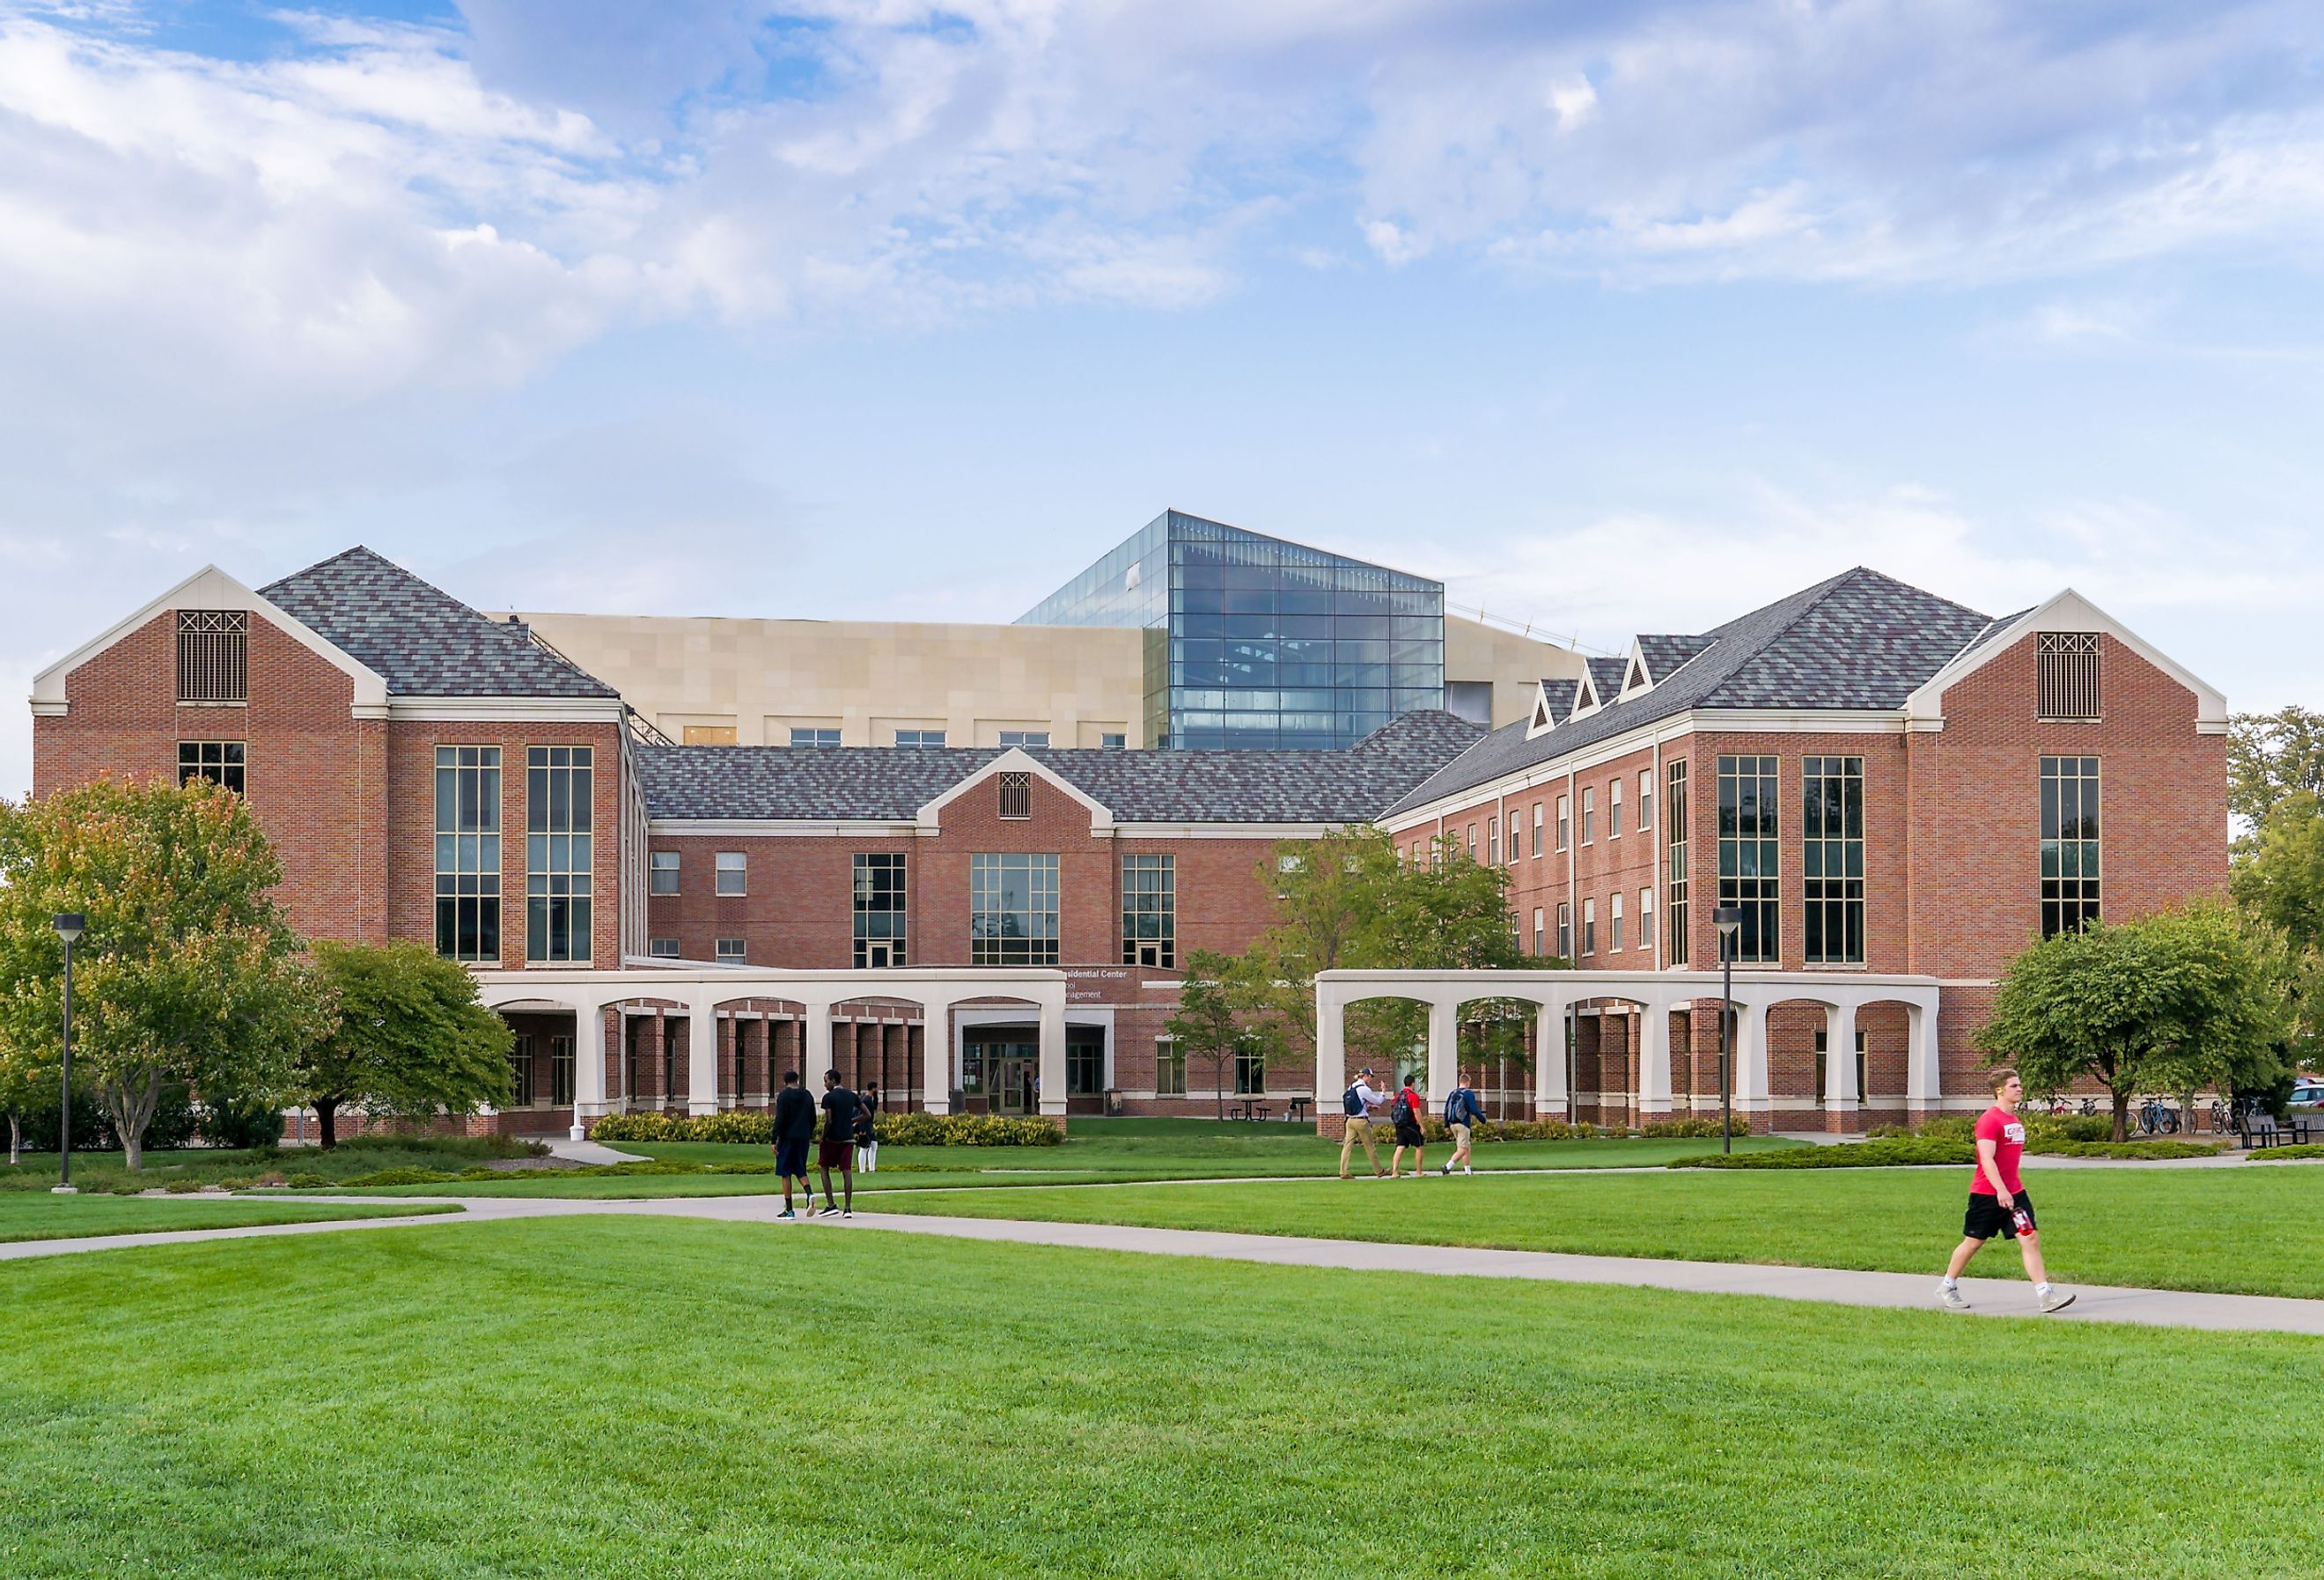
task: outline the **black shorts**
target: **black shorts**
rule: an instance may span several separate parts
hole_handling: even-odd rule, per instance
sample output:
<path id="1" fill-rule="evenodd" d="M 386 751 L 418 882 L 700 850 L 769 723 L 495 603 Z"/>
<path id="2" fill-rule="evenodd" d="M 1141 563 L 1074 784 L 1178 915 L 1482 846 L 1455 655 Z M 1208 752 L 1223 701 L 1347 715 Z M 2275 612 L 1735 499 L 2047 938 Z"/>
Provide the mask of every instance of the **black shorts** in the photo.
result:
<path id="1" fill-rule="evenodd" d="M 1425 1135 L 1422 1128 L 1418 1123 L 1406 1119 L 1399 1119 L 1395 1125 L 1395 1141 L 1397 1146 L 1419 1147 L 1425 1145 Z"/>
<path id="2" fill-rule="evenodd" d="M 1987 1241 L 1997 1234 L 2008 1240 L 2017 1239 L 2020 1232 L 2015 1221 L 2015 1212 L 2022 1210 L 2026 1219 L 2028 1234 L 2035 1232 L 2035 1215 L 2029 1194 L 2022 1190 L 2015 1194 L 2013 1209 L 2002 1209 L 1996 1195 L 1971 1193 L 1964 1222 L 1964 1235 L 1969 1238 Z"/>
<path id="3" fill-rule="evenodd" d="M 776 1144 L 776 1164 L 779 1176 L 804 1178 L 807 1171 L 807 1156 L 808 1141 L 805 1138 L 779 1140 Z"/>

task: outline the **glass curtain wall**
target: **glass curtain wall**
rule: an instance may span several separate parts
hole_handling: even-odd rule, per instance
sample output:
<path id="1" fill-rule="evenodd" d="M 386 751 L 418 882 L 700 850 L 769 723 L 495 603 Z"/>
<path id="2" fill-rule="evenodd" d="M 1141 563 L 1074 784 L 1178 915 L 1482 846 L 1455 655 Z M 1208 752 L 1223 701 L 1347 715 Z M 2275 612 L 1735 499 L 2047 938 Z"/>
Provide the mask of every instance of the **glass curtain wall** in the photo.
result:
<path id="1" fill-rule="evenodd" d="M 1021 624 L 1139 625 L 1149 630 L 1146 676 L 1148 739 L 1157 745 L 1194 748 L 1330 749 L 1350 745 L 1407 711 L 1443 707 L 1443 598 L 1442 584 L 1172 511 L 1165 514 L 1022 617 Z"/>

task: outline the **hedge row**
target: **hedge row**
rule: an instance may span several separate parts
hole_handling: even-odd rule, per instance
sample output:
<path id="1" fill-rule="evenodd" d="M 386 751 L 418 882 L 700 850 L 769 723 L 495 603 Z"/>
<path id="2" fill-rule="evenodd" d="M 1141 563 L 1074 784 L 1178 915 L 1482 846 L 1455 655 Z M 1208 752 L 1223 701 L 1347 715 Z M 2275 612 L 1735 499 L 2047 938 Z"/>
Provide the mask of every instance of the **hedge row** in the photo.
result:
<path id="1" fill-rule="evenodd" d="M 1056 1145 L 1065 1139 L 1064 1132 L 1052 1120 L 1036 1116 L 956 1114 L 941 1115 L 916 1112 L 876 1114 L 875 1135 L 882 1144 L 915 1146 L 998 1147 Z M 686 1117 L 649 1113 L 609 1115 L 596 1122 L 590 1131 L 591 1139 L 603 1142 L 699 1141 L 765 1146 L 771 1142 L 771 1116 L 768 1111 L 743 1111 Z"/>
<path id="2" fill-rule="evenodd" d="M 2305 1143 L 2255 1150 L 2250 1153 L 2247 1161 L 2294 1161 L 2324 1158 L 2324 1144 Z"/>
<path id="3" fill-rule="evenodd" d="M 1975 1142 L 1944 1136 L 1875 1139 L 1868 1141 L 1729 1155 L 1711 1155 L 1674 1160 L 1666 1167 L 1729 1169 L 1816 1169 L 1974 1165 Z M 2124 1143 L 2055 1141 L 2037 1146 L 2028 1142 L 2028 1154 L 2091 1158 L 2170 1160 L 2216 1155 L 2221 1149 L 2214 1143 L 2163 1141 Z"/>

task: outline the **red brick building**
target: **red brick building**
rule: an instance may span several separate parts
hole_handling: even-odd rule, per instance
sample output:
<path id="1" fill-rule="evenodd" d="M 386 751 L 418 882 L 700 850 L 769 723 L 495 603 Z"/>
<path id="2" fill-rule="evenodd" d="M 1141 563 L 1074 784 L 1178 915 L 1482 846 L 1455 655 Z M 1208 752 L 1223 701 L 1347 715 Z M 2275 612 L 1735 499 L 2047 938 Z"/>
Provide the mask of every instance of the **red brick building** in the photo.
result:
<path id="1" fill-rule="evenodd" d="M 475 966 L 520 1035 L 518 1099 L 499 1123 L 544 1131 L 624 1107 L 762 1105 L 781 1067 L 823 1068 L 941 1109 L 1160 1112 L 1208 1110 L 1214 1080 L 1161 1038 L 1187 951 L 1240 951 L 1274 917 L 1267 870 L 1277 841 L 1376 820 L 1419 860 L 1438 842 L 1509 869 L 1515 926 L 1529 952 L 1598 971 L 1715 967 L 1714 906 L 1745 909 L 1738 971 L 1916 975 L 1941 984 L 1941 1105 L 1975 1100 L 1969 1040 L 2000 965 L 2043 929 L 2150 910 L 2225 882 L 2225 710 L 2221 697 L 2074 595 L 2000 621 L 1858 569 L 1698 636 L 1646 636 L 1580 680 L 1544 682 L 1533 719 L 1490 734 L 1441 713 L 1415 713 L 1342 752 L 673 746 L 640 729 L 613 687 L 361 548 L 254 591 L 208 569 L 40 674 L 33 697 L 36 791 L 97 776 L 212 775 L 243 792 L 282 853 L 292 921 L 316 937 L 421 939 Z M 1858 1012 L 1863 1077 L 1824 1081 L 1817 1044 L 1831 1009 L 1806 995 L 1766 1011 L 1765 1090 L 1740 1094 L 1756 1123 L 1853 1125 L 1904 1111 L 1905 1021 L 1901 1005 Z M 1575 1017 L 1570 1102 L 1586 1118 L 1715 1107 L 1715 1016 L 1672 1015 L 1667 1085 L 1637 1067 L 1637 1009 L 1610 995 Z M 1223 1085 L 1280 1106 L 1314 1083 L 1305 1067 L 1230 1071 Z M 1049 1003 L 1063 973 L 1062 1050 L 1041 1035 Z"/>

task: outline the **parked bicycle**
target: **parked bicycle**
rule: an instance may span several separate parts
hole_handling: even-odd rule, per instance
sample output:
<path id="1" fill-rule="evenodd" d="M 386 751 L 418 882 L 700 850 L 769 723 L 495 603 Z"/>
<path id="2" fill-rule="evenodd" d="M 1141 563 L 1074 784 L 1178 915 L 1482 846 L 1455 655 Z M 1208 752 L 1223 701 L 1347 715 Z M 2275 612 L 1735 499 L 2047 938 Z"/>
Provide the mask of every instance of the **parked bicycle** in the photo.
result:
<path id="1" fill-rule="evenodd" d="M 2178 1110 L 2159 1098 L 2149 1097 L 2136 1111 L 2137 1132 L 2149 1137 L 2176 1133 L 2181 1127 L 2181 1116 Z"/>

